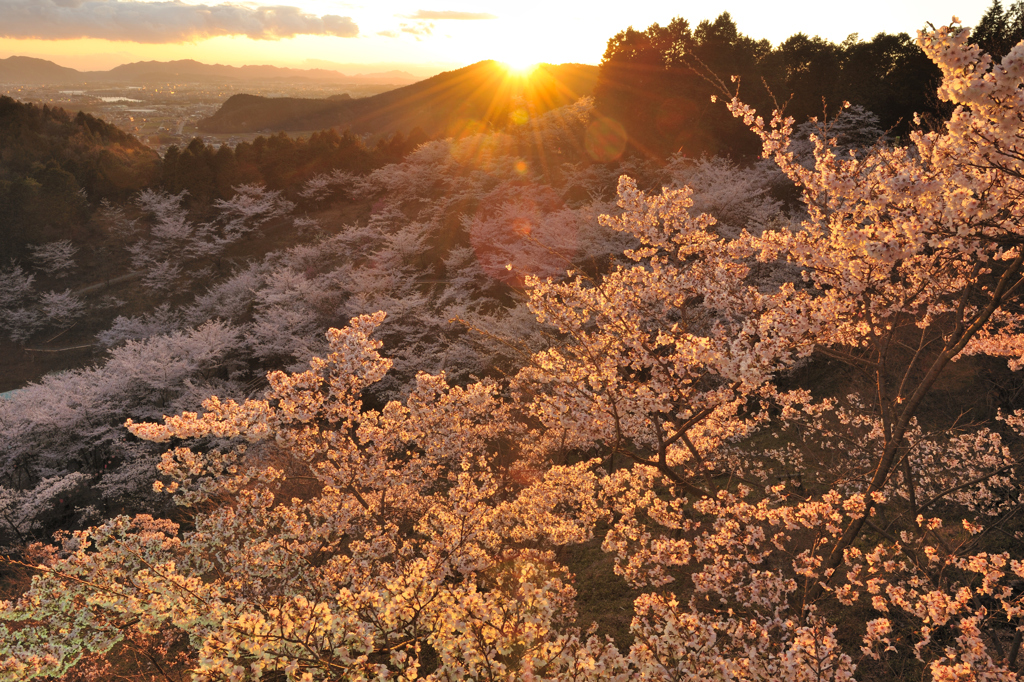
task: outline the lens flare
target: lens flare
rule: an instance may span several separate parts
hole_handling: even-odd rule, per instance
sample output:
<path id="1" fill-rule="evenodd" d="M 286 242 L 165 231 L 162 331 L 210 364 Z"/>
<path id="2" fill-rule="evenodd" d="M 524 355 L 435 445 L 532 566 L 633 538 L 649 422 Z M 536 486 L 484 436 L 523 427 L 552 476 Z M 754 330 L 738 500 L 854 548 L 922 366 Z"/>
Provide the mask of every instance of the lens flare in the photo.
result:
<path id="1" fill-rule="evenodd" d="M 610 162 L 618 159 L 624 151 L 628 140 L 628 136 L 623 126 L 615 120 L 598 115 L 589 125 L 585 135 L 585 147 L 588 154 L 593 160 L 600 162 Z"/>
<path id="2" fill-rule="evenodd" d="M 509 115 L 510 122 L 517 126 L 525 124 L 529 119 L 529 113 L 524 107 L 519 107 L 512 111 Z"/>

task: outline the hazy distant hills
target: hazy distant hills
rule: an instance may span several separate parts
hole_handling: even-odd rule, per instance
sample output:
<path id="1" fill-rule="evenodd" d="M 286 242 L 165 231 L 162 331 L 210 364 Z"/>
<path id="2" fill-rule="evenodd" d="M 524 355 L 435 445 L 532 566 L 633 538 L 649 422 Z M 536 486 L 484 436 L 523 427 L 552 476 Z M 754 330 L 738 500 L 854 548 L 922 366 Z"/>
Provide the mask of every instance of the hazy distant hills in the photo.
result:
<path id="1" fill-rule="evenodd" d="M 359 133 L 408 132 L 419 126 L 428 136 L 454 135 L 503 124 L 516 109 L 523 108 L 534 115 L 572 103 L 582 96 L 593 94 L 598 72 L 598 67 L 578 64 L 540 65 L 527 79 L 512 73 L 498 62 L 485 61 L 457 70 L 448 72 L 374 96 L 349 100 L 336 99 L 269 98 L 250 95 L 236 95 L 228 99 L 214 115 L 197 123 L 201 131 L 215 133 L 301 131 L 340 127 Z"/>
<path id="2" fill-rule="evenodd" d="M 273 81 L 294 82 L 299 81 L 356 84 L 387 84 L 402 85 L 414 83 L 420 79 L 410 73 L 395 70 L 378 73 L 347 75 L 328 69 L 299 69 L 268 66 L 250 66 L 236 67 L 216 64 L 212 65 L 190 60 L 138 62 L 122 65 L 108 71 L 81 71 L 61 66 L 46 60 L 27 57 L 14 56 L 0 60 L 0 83 L 36 85 L 50 85 L 129 82 L 134 83 L 161 82 L 220 83 L 238 81 Z"/>
<path id="3" fill-rule="evenodd" d="M 46 60 L 28 57 L 14 56 L 4 59 L 0 59 L 0 82 L 18 84 L 53 84 L 78 83 L 85 80 L 85 74 L 74 69 L 63 67 Z"/>

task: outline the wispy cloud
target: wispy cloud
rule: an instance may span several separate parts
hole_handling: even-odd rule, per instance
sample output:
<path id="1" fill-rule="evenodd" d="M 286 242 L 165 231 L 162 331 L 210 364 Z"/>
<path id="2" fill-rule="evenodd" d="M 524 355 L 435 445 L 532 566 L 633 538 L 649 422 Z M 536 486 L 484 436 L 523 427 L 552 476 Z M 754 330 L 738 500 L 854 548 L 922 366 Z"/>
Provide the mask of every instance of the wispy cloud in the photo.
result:
<path id="1" fill-rule="evenodd" d="M 432 23 L 420 22 L 412 25 L 404 23 L 400 24 L 400 31 L 406 33 L 416 36 L 416 40 L 422 40 L 422 37 L 432 35 L 433 29 L 434 27 Z"/>
<path id="2" fill-rule="evenodd" d="M 0 0 L 0 37 L 50 39 L 95 38 L 142 43 L 178 43 L 218 36 L 241 35 L 260 40 L 276 40 L 301 35 L 357 36 L 360 30 L 351 17 L 332 15 L 316 16 L 293 6 L 245 6 L 234 4 L 208 4 L 190 5 L 177 0 L 142 2 L 138 0 Z"/>
<path id="3" fill-rule="evenodd" d="M 485 13 L 444 10 L 437 11 L 433 10 L 418 10 L 414 15 L 405 15 L 407 18 L 421 20 L 490 20 L 499 18 L 496 15 Z"/>

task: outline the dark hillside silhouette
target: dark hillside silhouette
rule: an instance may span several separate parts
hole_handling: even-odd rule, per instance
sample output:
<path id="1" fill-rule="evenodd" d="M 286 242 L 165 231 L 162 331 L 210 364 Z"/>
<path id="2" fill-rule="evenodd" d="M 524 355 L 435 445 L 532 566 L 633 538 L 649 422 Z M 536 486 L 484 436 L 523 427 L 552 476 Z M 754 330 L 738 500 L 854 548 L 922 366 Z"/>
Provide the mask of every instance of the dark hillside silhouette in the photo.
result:
<path id="1" fill-rule="evenodd" d="M 985 52 L 991 55 L 994 60 L 999 60 L 1008 53 L 1010 49 L 1024 38 L 1024 0 L 1018 0 L 1004 10 L 1000 0 L 993 0 L 989 7 L 970 36 L 970 41 L 980 47 Z"/>
<path id="2" fill-rule="evenodd" d="M 738 32 L 731 18 L 726 12 L 713 23 L 704 21 L 694 31 L 685 19 L 677 18 L 664 28 L 656 23 L 644 31 L 637 31 L 630 27 L 610 39 L 601 64 L 595 94 L 598 111 L 625 126 L 632 150 L 653 157 L 666 156 L 680 149 L 694 155 L 723 153 L 748 154 L 760 147 L 756 137 L 739 122 L 722 114 L 722 105 L 711 103 L 712 94 L 721 97 L 722 86 L 709 79 L 714 73 L 728 81 L 730 76 L 738 76 L 743 83 L 761 83 L 761 63 L 772 50 L 768 41 L 756 41 Z M 755 98 L 751 103 L 759 108 L 762 103 Z"/>
<path id="3" fill-rule="evenodd" d="M 415 130 L 407 137 L 399 133 L 383 139 L 373 148 L 367 148 L 359 138 L 348 132 L 340 134 L 333 130 L 323 130 L 305 138 L 294 138 L 282 133 L 238 144 L 234 149 L 225 145 L 214 147 L 195 137 L 185 148 L 170 146 L 163 159 L 159 187 L 173 194 L 188 190 L 188 206 L 203 209 L 216 199 L 229 199 L 234 193 L 234 187 L 241 184 L 259 184 L 275 190 L 283 190 L 293 199 L 304 183 L 316 174 L 339 170 L 362 174 L 388 163 L 396 162 L 428 138 L 421 131 Z"/>
<path id="4" fill-rule="evenodd" d="M 595 94 L 598 111 L 622 124 L 628 134 L 631 151 L 659 159 L 680 151 L 691 156 L 722 154 L 747 159 L 759 153 L 760 143 L 739 121 L 724 115 L 724 104 L 711 102 L 712 96 L 722 98 L 739 87 L 740 97 L 760 111 L 771 111 L 778 102 L 798 123 L 822 114 L 834 115 L 846 100 L 878 114 L 883 128 L 901 136 L 911 129 L 914 113 L 942 116 L 935 90 L 941 74 L 909 35 L 880 33 L 866 43 L 853 35 L 839 45 L 799 33 L 773 48 L 767 40 L 757 40 L 741 33 L 728 13 L 723 13 L 714 22 L 702 21 L 695 29 L 681 17 L 664 26 L 655 23 L 642 32 L 631 27 L 611 38 L 601 64 Z M 1002 35 L 1013 22 L 991 20 L 992 33 Z"/>
<path id="5" fill-rule="evenodd" d="M 498 62 L 485 61 L 451 72 L 446 72 L 420 82 L 371 97 L 347 100 L 331 99 L 270 98 L 242 95 L 233 96 L 212 116 L 199 122 L 200 131 L 221 133 L 238 132 L 315 130 L 334 127 L 348 129 L 355 133 L 408 133 L 418 127 L 430 137 L 459 135 L 502 126 L 507 122 L 510 114 L 521 107 L 531 114 L 542 113 L 576 101 L 579 97 L 592 94 L 597 75 L 597 67 L 575 64 L 541 65 L 526 78 L 511 72 Z"/>

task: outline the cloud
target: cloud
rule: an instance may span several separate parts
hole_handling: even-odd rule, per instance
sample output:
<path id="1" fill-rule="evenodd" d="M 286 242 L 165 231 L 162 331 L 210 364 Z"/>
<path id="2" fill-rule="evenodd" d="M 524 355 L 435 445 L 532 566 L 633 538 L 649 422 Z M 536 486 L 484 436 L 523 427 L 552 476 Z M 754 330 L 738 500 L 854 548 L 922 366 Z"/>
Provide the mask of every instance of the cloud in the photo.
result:
<path id="1" fill-rule="evenodd" d="M 405 24 L 405 23 L 400 24 L 400 30 L 403 32 L 416 35 L 418 40 L 420 36 L 431 35 L 434 27 L 433 24 L 423 23 L 422 22 L 414 25 Z"/>
<path id="2" fill-rule="evenodd" d="M 156 2 L 142 2 L 138 0 L 0 0 L 0 37 L 56 40 L 79 38 L 94 38 L 142 43 L 176 43 L 227 35 L 244 35 L 252 39 L 275 40 L 301 35 L 358 36 L 359 30 L 352 18 L 333 15 L 315 16 L 293 6 L 243 6 L 234 4 L 190 5 L 177 0 L 163 0 Z"/>
<path id="3" fill-rule="evenodd" d="M 495 14 L 470 12 L 444 10 L 440 11 L 426 10 L 418 10 L 415 14 L 406 16 L 406 18 L 421 20 L 489 20 L 498 18 Z"/>
<path id="4" fill-rule="evenodd" d="M 398 33 L 393 31 L 378 31 L 376 35 L 387 37 L 394 38 L 398 37 Z"/>

